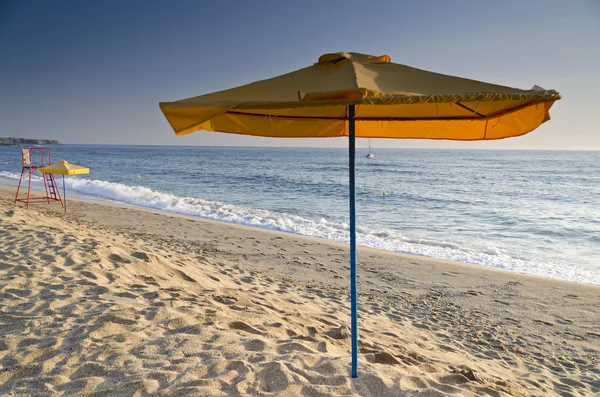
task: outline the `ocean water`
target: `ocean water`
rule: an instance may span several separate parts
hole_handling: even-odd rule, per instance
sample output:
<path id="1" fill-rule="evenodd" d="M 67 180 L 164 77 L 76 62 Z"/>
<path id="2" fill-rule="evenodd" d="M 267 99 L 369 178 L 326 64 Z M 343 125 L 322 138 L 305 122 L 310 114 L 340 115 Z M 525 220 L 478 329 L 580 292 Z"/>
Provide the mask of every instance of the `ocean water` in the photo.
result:
<path id="1" fill-rule="evenodd" d="M 359 149 L 357 157 L 357 219 L 358 243 L 365 246 L 463 262 L 535 275 L 600 285 L 600 152 L 382 149 L 374 149 L 375 159 L 365 159 L 366 149 Z M 338 241 L 348 241 L 348 165 L 346 149 L 320 149 L 61 145 L 52 147 L 53 160 L 63 159 L 92 168 L 90 175 L 66 178 L 68 191 L 161 210 Z M 14 181 L 20 171 L 20 147 L 0 147 L 0 175 Z"/>

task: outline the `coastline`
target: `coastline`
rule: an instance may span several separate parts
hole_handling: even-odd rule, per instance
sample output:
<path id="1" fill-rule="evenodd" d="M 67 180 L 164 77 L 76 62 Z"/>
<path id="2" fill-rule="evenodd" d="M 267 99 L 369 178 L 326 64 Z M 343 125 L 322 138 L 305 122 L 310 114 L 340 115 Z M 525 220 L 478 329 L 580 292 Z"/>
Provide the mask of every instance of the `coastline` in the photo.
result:
<path id="1" fill-rule="evenodd" d="M 178 288 L 177 294 L 190 298 L 206 292 L 222 298 L 194 306 L 174 307 L 171 320 L 192 313 L 188 328 L 202 325 L 199 335 L 229 335 L 232 346 L 239 345 L 228 360 L 241 361 L 249 378 L 244 390 L 236 377 L 224 381 L 227 385 L 198 386 L 229 395 L 227 387 L 234 385 L 242 394 L 268 392 L 260 388 L 272 381 L 280 386 L 279 393 L 339 395 L 346 391 L 370 395 L 393 395 L 400 390 L 451 393 L 460 389 L 462 395 L 477 395 L 488 391 L 503 395 L 594 393 L 600 392 L 599 352 L 599 286 L 557 280 L 436 259 L 359 247 L 358 254 L 362 376 L 356 380 L 347 379 L 349 356 L 348 340 L 329 337 L 328 332 L 349 322 L 347 301 L 348 265 L 347 244 L 139 208 L 69 199 L 69 212 L 65 216 L 57 205 L 35 204 L 27 210 L 12 203 L 13 188 L 0 187 L 0 204 L 3 229 L 2 285 L 6 300 L 2 311 L 15 314 L 41 292 L 20 276 L 49 261 L 57 274 L 68 270 L 73 280 L 88 280 L 104 293 L 84 293 L 88 305 L 112 302 L 113 310 L 133 316 L 135 325 L 158 327 L 160 321 L 139 314 L 156 303 L 175 304 L 167 289 Z M 11 339 L 1 357 L 25 362 L 34 349 L 18 347 L 26 339 L 49 330 L 36 330 L 30 325 L 7 332 L 9 313 L 2 320 L 2 333 Z M 145 288 L 156 289 L 157 299 L 147 299 L 121 282 L 130 278 L 154 278 Z M 326 361 L 333 379 L 339 378 L 339 386 L 318 383 L 309 368 Z M 71 374 L 61 382 L 55 379 L 52 391 L 73 386 L 73 373 L 88 361 L 55 364 Z M 69 253 L 54 243 L 54 248 L 44 248 L 45 239 L 34 232 L 61 234 Z M 2 376 L 3 392 L 14 392 L 21 383 L 13 376 Z M 156 382 L 159 389 L 178 390 L 177 382 L 165 378 Z M 253 362 L 258 351 L 242 347 L 251 342 L 263 346 L 260 350 L 267 360 Z M 104 381 L 95 385 L 88 379 L 89 391 L 112 390 Z M 163 335 L 156 329 L 138 346 Z M 216 353 L 196 365 L 212 366 Z M 245 301 L 242 317 L 233 307 Z M 127 370 L 128 376 L 144 378 L 139 371 Z M 147 392 L 152 388 L 142 382 L 135 387 Z M 129 339 L 124 331 L 107 335 Z M 114 320 L 110 325 L 123 327 L 125 322 Z M 287 331 L 269 324 L 286 324 Z M 299 361 L 306 364 L 299 376 Z M 57 276 L 41 271 L 44 278 Z M 102 266 L 115 269 L 106 274 Z M 290 351 L 280 348 L 294 343 Z M 47 314 L 47 321 L 53 322 L 53 314 Z M 65 353 L 58 347 L 56 357 Z M 117 355 L 128 356 L 124 350 Z"/>
<path id="2" fill-rule="evenodd" d="M 78 218 L 101 226 L 142 231 L 158 236 L 196 241 L 205 241 L 212 232 L 206 233 L 207 228 L 216 227 L 219 233 L 232 237 L 239 242 L 254 234 L 263 234 L 287 240 L 292 239 L 295 243 L 302 244 L 312 243 L 318 246 L 333 247 L 337 250 L 348 250 L 348 243 L 335 241 L 321 238 L 241 224 L 166 211 L 79 193 L 69 192 L 68 199 L 69 210 L 73 204 L 73 212 Z M 425 265 L 459 267 L 463 278 L 468 277 L 474 272 L 480 277 L 479 271 L 492 272 L 483 278 L 488 279 L 497 275 L 524 277 L 541 282 L 552 281 L 559 283 L 567 283 L 566 289 L 572 284 L 585 286 L 600 287 L 600 285 L 584 283 L 495 268 L 483 265 L 455 261 L 408 253 L 391 251 L 358 245 L 357 249 L 359 253 L 359 263 L 370 262 L 365 257 L 372 259 L 376 257 L 389 257 L 401 264 L 405 262 L 416 261 Z M 176 225 L 170 225 L 165 229 L 156 226 L 145 214 L 159 215 L 172 220 L 179 219 L 197 222 L 198 228 L 193 230 L 198 235 L 188 233 L 190 225 L 182 221 Z M 12 201 L 16 187 L 0 184 L 0 197 Z M 32 208 L 51 213 L 61 213 L 56 205 L 49 206 L 36 204 Z M 247 254 L 239 246 L 236 254 Z M 236 250 L 234 246 L 226 245 L 228 249 Z M 442 284 L 449 279 L 436 280 Z M 345 265 L 350 261 L 347 252 Z M 35 190 L 36 194 L 43 194 L 40 190 Z M 299 250 L 296 255 L 301 254 L 303 250 Z M 14 182 L 6 177 L 5 181 Z M 88 205 L 94 208 L 91 212 Z M 70 210 L 67 217 L 72 215 Z"/>

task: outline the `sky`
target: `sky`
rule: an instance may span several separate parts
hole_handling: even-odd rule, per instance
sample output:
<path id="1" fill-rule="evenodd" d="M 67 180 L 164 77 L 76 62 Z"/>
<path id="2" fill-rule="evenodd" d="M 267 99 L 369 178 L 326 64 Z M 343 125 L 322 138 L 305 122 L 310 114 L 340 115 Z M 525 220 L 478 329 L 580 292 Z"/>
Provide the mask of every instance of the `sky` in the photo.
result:
<path id="1" fill-rule="evenodd" d="M 432 71 L 526 89 L 535 85 L 559 91 L 564 97 L 551 108 L 552 120 L 524 137 L 488 142 L 463 142 L 412 140 L 372 140 L 373 147 L 600 150 L 600 131 L 597 116 L 600 112 L 600 0 L 534 0 L 472 1 L 468 0 L 378 1 L 329 0 L 275 1 L 144 1 L 140 0 L 68 1 L 22 1 L 0 0 L 0 136 L 57 139 L 66 144 L 114 144 L 345 147 L 348 139 L 274 139 L 202 132 L 176 138 L 157 105 L 161 101 L 173 101 L 233 87 L 313 65 L 321 54 L 345 51 L 391 56 L 392 61 Z M 357 145 L 367 147 L 363 139 Z"/>

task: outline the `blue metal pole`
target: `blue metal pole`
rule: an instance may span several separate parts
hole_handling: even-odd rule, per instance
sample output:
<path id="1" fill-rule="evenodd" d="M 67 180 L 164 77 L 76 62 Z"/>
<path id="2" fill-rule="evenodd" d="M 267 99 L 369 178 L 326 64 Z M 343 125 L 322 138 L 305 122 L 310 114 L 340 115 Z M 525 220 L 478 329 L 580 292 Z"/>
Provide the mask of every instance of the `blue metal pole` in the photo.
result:
<path id="1" fill-rule="evenodd" d="M 355 105 L 349 105 L 348 110 L 349 136 L 349 190 L 350 224 L 350 287 L 351 309 L 351 332 L 352 354 L 352 378 L 358 378 L 358 323 L 357 300 L 357 281 L 356 258 L 356 218 L 355 195 Z"/>
<path id="2" fill-rule="evenodd" d="M 63 197 L 64 211 L 66 214 L 67 209 L 66 198 L 65 179 L 63 174 L 62 177 L 63 181 Z"/>

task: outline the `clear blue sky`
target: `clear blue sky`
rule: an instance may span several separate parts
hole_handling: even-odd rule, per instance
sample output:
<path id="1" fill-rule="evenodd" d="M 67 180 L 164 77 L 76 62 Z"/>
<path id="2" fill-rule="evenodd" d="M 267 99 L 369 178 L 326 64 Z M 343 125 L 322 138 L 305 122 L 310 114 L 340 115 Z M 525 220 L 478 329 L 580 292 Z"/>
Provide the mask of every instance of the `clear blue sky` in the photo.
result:
<path id="1" fill-rule="evenodd" d="M 388 140 L 373 141 L 373 147 L 468 147 L 546 149 L 600 149 L 600 0 L 406 1 L 308 1 L 131 1 L 12 1 L 0 0 L 0 136 L 54 138 L 66 143 L 299 146 L 345 146 L 345 139 L 279 140 L 202 132 L 175 138 L 158 107 L 158 102 L 182 99 L 278 75 L 310 65 L 323 53 L 343 51 L 390 55 L 393 61 L 429 70 L 527 89 L 535 84 L 560 91 L 564 98 L 552 107 L 552 120 L 525 137 L 493 142 L 471 143 Z"/>

